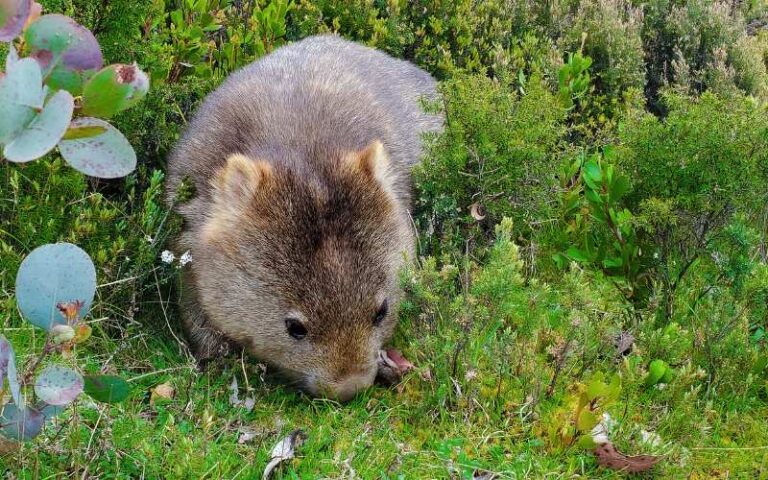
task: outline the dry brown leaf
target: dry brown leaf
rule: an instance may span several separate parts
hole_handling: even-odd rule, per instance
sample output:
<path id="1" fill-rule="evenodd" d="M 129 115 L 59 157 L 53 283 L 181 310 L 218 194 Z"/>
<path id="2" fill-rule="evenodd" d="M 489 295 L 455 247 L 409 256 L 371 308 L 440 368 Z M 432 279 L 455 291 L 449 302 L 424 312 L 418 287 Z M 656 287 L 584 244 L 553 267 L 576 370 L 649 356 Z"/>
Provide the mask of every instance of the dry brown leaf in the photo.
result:
<path id="1" fill-rule="evenodd" d="M 175 396 L 175 390 L 172 385 L 168 382 L 157 385 L 151 390 L 150 399 L 150 404 L 154 404 L 157 399 L 170 400 Z"/>
<path id="2" fill-rule="evenodd" d="M 262 479 L 266 480 L 270 478 L 275 468 L 281 463 L 287 460 L 294 458 L 295 454 L 295 449 L 303 442 L 305 434 L 302 430 L 299 429 L 292 432 L 275 445 L 271 452 L 271 459 L 265 468 Z"/>
<path id="3" fill-rule="evenodd" d="M 476 202 L 471 205 L 470 212 L 472 217 L 477 221 L 481 221 L 486 218 L 485 212 L 485 208 L 480 204 Z"/>
<path id="4" fill-rule="evenodd" d="M 611 442 L 607 442 L 598 445 L 594 452 L 600 465 L 614 470 L 632 473 L 638 473 L 648 471 L 661 460 L 661 457 L 649 455 L 628 456 L 617 451 Z"/>

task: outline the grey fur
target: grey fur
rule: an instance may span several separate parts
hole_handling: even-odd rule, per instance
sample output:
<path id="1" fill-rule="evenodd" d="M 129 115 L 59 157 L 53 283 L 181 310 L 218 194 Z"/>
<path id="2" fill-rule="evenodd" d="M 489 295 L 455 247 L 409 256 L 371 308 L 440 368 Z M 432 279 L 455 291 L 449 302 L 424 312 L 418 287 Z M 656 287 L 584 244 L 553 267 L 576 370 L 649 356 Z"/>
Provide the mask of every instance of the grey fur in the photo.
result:
<path id="1" fill-rule="evenodd" d="M 203 230 L 215 215 L 216 191 L 210 182 L 222 171 L 230 155 L 239 154 L 268 163 L 300 180 L 297 192 L 321 192 L 320 197 L 333 196 L 333 180 L 343 154 L 360 151 L 379 139 L 389 160 L 387 175 L 395 202 L 392 222 L 382 222 L 378 212 L 352 212 L 369 232 L 370 253 L 349 249 L 345 231 L 322 235 L 336 247 L 342 266 L 330 266 L 323 278 L 343 284 L 325 294 L 333 297 L 381 290 L 396 297 L 396 272 L 403 250 L 411 254 L 413 237 L 408 218 L 410 207 L 410 170 L 422 154 L 421 134 L 440 130 L 442 117 L 424 112 L 419 99 L 437 100 L 436 84 L 430 75 L 411 64 L 366 47 L 331 36 L 315 36 L 281 48 L 230 76 L 201 106 L 169 160 L 167 198 L 171 201 L 185 176 L 194 182 L 196 197 L 176 207 L 186 222 L 177 248 L 192 251 L 191 271 L 186 272 L 183 312 L 186 327 L 200 357 L 212 356 L 224 351 L 225 338 L 241 343 L 260 359 L 277 365 L 315 393 L 307 378 L 333 384 L 331 370 L 347 371 L 337 366 L 316 366 L 329 351 L 342 352 L 342 346 L 324 346 L 321 351 L 311 351 L 310 343 L 292 344 L 279 320 L 290 303 L 265 286 L 287 281 L 289 290 L 305 291 L 300 279 L 278 278 L 278 268 L 266 268 L 264 259 L 280 249 L 251 225 L 252 212 L 245 201 L 234 231 L 226 233 L 230 253 L 226 254 L 202 241 Z M 373 334 L 349 320 L 323 320 L 339 330 L 332 337 L 354 343 L 351 332 L 375 336 L 371 341 L 360 339 L 366 369 L 371 358 L 369 349 L 378 349 L 394 327 L 394 320 L 389 318 L 385 332 Z M 355 281 L 366 283 L 366 278 L 348 279 L 350 275 L 375 277 L 381 270 L 387 278 L 386 286 L 354 285 Z M 306 213 L 314 208 L 293 205 L 301 196 L 290 199 L 277 198 L 285 210 Z M 323 306 L 345 317 L 353 316 L 359 302 L 347 307 Z M 298 271 L 305 259 L 298 257 L 278 260 Z M 355 384 L 354 390 L 366 385 L 370 374 Z M 320 307 L 327 299 L 318 298 L 310 304 Z M 326 285 L 311 286 L 321 295 Z M 295 232 L 297 243 L 305 232 Z M 288 348 L 296 350 L 290 355 L 282 351 Z M 341 355 L 356 356 L 351 350 Z"/>

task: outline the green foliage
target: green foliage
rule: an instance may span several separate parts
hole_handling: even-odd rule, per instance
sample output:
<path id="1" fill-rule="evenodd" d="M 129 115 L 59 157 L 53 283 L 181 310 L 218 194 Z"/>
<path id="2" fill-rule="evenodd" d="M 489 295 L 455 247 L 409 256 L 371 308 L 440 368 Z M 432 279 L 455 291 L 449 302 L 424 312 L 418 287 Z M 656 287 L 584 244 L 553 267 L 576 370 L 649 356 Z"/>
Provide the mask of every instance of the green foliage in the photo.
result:
<path id="1" fill-rule="evenodd" d="M 590 85 L 590 80 L 589 69 L 592 64 L 592 58 L 583 56 L 581 53 L 569 53 L 567 62 L 562 66 L 558 72 L 558 91 L 560 99 L 567 108 L 572 108 L 577 100 L 584 96 L 587 92 Z"/>
<path id="2" fill-rule="evenodd" d="M 152 37 L 149 71 L 153 81 L 175 83 L 185 76 L 192 75 L 203 79 L 213 78 L 219 81 L 229 73 L 282 45 L 286 37 L 286 18 L 294 7 L 292 0 L 262 0 L 250 2 L 230 2 L 223 0 L 153 0 L 153 7 L 158 13 L 146 26 Z"/>
<path id="3" fill-rule="evenodd" d="M 656 106 L 658 92 L 666 85 L 676 85 L 685 92 L 698 93 L 710 88 L 723 92 L 735 87 L 748 94 L 759 96 L 765 102 L 767 85 L 766 65 L 763 59 L 766 46 L 766 37 L 751 37 L 745 25 L 745 16 L 759 16 L 765 9 L 763 2 L 744 2 L 732 6 L 726 2 L 711 0 L 698 0 L 681 3 L 669 0 L 653 0 L 644 7 L 643 40 L 647 54 L 647 91 L 654 107 L 663 108 L 663 104 Z"/>
<path id="4" fill-rule="evenodd" d="M 96 39 L 90 31 L 65 15 L 31 13 L 30 0 L 18 0 L 26 6 L 18 12 L 3 12 L 0 28 L 13 30 L 15 36 L 22 32 L 12 27 L 22 10 L 23 39 L 17 42 L 29 57 L 20 59 L 14 44 L 10 42 L 6 60 L 6 73 L 0 77 L 0 142 L 3 146 L 3 158 L 16 163 L 23 163 L 42 157 L 58 145 L 60 154 L 74 167 L 89 175 L 107 178 L 125 176 L 135 168 L 136 160 L 135 153 L 121 133 L 106 122 L 88 117 L 72 119 L 73 115 L 94 115 L 107 118 L 137 103 L 146 93 L 149 87 L 146 75 L 134 65 L 113 65 L 97 72 L 103 65 L 102 52 Z M 84 101 L 76 103 L 74 97 L 82 94 Z M 89 128 L 81 128 L 84 121 Z"/>
<path id="5" fill-rule="evenodd" d="M 753 447 L 768 444 L 765 416 L 768 395 L 768 269 L 766 265 L 766 44 L 764 2 L 672 1 L 631 2 L 616 0 L 537 2 L 526 0 L 443 1 L 233 0 L 44 0 L 46 12 L 63 12 L 95 34 L 107 64 L 135 58 L 153 84 L 143 101 L 127 109 L 97 107 L 136 149 L 139 168 L 123 181 L 85 179 L 55 155 L 24 165 L 0 163 L 0 326 L 8 341 L 0 343 L 2 377 L 10 398 L 0 423 L 17 438 L 38 438 L 0 461 L 0 468 L 28 476 L 175 477 L 259 477 L 272 445 L 296 427 L 309 433 L 297 459 L 285 463 L 276 476 L 388 478 L 478 477 L 487 471 L 513 478 L 559 475 L 613 478 L 590 454 L 592 427 L 602 426 L 620 451 L 664 455 L 654 474 L 662 478 L 733 476 L 760 477 L 765 459 Z M 446 133 L 429 140 L 426 162 L 416 173 L 416 216 L 424 259 L 404 275 L 405 294 L 395 343 L 417 367 L 394 391 L 374 388 L 344 406 L 308 399 L 262 379 L 262 367 L 246 359 L 219 359 L 203 373 L 191 367 L 179 330 L 174 285 L 179 268 L 158 260 L 179 224 L 162 203 L 164 159 L 197 105 L 227 74 L 287 42 L 332 31 L 418 63 L 443 81 Z M 65 409 L 33 402 L 16 409 L 16 399 L 32 392 L 11 369 L 25 374 L 47 345 L 43 334 L 18 315 L 13 284 L 22 260 L 39 244 L 75 242 L 92 257 L 99 287 L 88 319 L 51 331 L 51 360 L 82 372 L 85 391 L 101 401 L 125 397 L 121 404 Z M 249 413 L 228 402 L 233 374 L 258 401 Z M 68 143 L 107 134 L 108 127 L 85 122 L 63 135 Z M 176 397 L 158 402 L 152 390 L 165 382 L 177 388 Z M 88 83 L 64 69 L 56 74 L 64 81 Z M 88 102 L 104 93 L 94 78 Z M 250 445 L 237 443 L 243 431 L 255 435 Z M 117 377 L 130 377 L 131 395 Z"/>
<path id="6" fill-rule="evenodd" d="M 575 11 L 566 18 L 568 22 L 558 43 L 564 51 L 580 51 L 592 59 L 594 81 L 597 93 L 615 99 L 620 99 L 624 91 L 632 89 L 642 89 L 644 84 L 645 68 L 641 32 L 643 15 L 640 7 L 633 6 L 631 2 L 624 0 L 583 0 L 576 3 Z"/>
<path id="7" fill-rule="evenodd" d="M 478 75 L 456 77 L 444 83 L 446 131 L 432 142 L 423 164 L 416 169 L 415 178 L 420 187 L 418 223 L 435 249 L 438 244 L 457 245 L 467 230 L 477 232 L 477 221 L 470 216 L 471 205 L 476 204 L 487 212 L 488 223 L 493 224 L 505 216 L 512 218 L 524 229 L 537 219 L 547 215 L 549 193 L 555 182 L 553 166 L 556 162 L 555 152 L 563 130 L 564 108 L 539 77 L 533 76 L 527 82 L 525 94 L 519 94 L 510 85 Z"/>
<path id="8" fill-rule="evenodd" d="M 550 419 L 551 423 L 548 433 L 549 439 L 556 446 L 562 448 L 576 446 L 586 449 L 592 449 L 596 446 L 593 437 L 593 432 L 596 428 L 606 430 L 601 423 L 607 410 L 617 402 L 621 393 L 621 380 L 618 374 L 614 374 L 608 380 L 602 372 L 596 372 L 582 384 L 577 386 L 577 393 L 565 399 L 566 406 L 556 411 Z"/>
<path id="9" fill-rule="evenodd" d="M 570 245 L 565 252 L 556 254 L 553 258 L 560 268 L 564 268 L 568 260 L 584 263 L 601 270 L 609 276 L 618 277 L 624 285 L 617 284 L 628 300 L 633 298 L 638 290 L 643 287 L 642 275 L 647 274 L 641 264 L 641 252 L 634 225 L 635 220 L 631 212 L 622 206 L 622 199 L 629 192 L 630 180 L 615 169 L 612 149 L 606 149 L 603 154 L 581 155 L 571 162 L 566 162 L 561 169 L 560 175 L 561 191 L 561 218 L 564 233 L 570 238 Z"/>

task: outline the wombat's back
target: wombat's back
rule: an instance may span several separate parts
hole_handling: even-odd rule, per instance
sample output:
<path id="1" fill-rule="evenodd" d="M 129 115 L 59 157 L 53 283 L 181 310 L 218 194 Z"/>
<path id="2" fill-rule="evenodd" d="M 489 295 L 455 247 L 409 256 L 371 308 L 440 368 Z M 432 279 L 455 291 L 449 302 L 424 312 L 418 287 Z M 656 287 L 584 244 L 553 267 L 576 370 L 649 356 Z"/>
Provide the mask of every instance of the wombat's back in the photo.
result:
<path id="1" fill-rule="evenodd" d="M 230 154 L 237 153 L 283 163 L 295 170 L 312 170 L 312 165 L 306 165 L 306 158 L 322 159 L 326 151 L 358 151 L 377 139 L 383 141 L 397 179 L 397 193 L 406 202 L 408 198 L 408 171 L 421 155 L 421 133 L 440 129 L 442 121 L 439 116 L 424 113 L 419 98 L 437 99 L 435 81 L 426 73 L 408 62 L 395 59 L 373 49 L 328 35 L 311 37 L 281 48 L 230 76 L 202 105 L 170 160 L 168 192 L 172 198 L 181 179 L 188 175 L 196 184 L 198 199 L 182 209 L 190 221 L 201 213 L 210 189 L 209 181 Z"/>

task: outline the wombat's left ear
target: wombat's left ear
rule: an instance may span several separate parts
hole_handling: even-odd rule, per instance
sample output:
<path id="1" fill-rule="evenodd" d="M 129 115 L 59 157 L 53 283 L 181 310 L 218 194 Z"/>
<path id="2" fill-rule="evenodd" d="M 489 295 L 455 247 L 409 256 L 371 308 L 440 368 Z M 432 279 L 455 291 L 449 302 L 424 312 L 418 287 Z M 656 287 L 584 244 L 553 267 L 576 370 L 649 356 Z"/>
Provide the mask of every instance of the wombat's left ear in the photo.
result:
<path id="1" fill-rule="evenodd" d="M 393 188 L 393 181 L 390 171 L 390 163 L 381 141 L 375 140 L 362 150 L 351 155 L 349 160 L 353 169 L 379 184 L 386 192 L 391 193 Z"/>
<path id="2" fill-rule="evenodd" d="M 263 161 L 255 160 L 240 154 L 232 154 L 227 160 L 224 166 L 213 179 L 212 184 L 214 186 L 216 199 L 229 206 L 249 203 L 263 185 L 272 176 L 273 170 L 269 164 Z"/>

